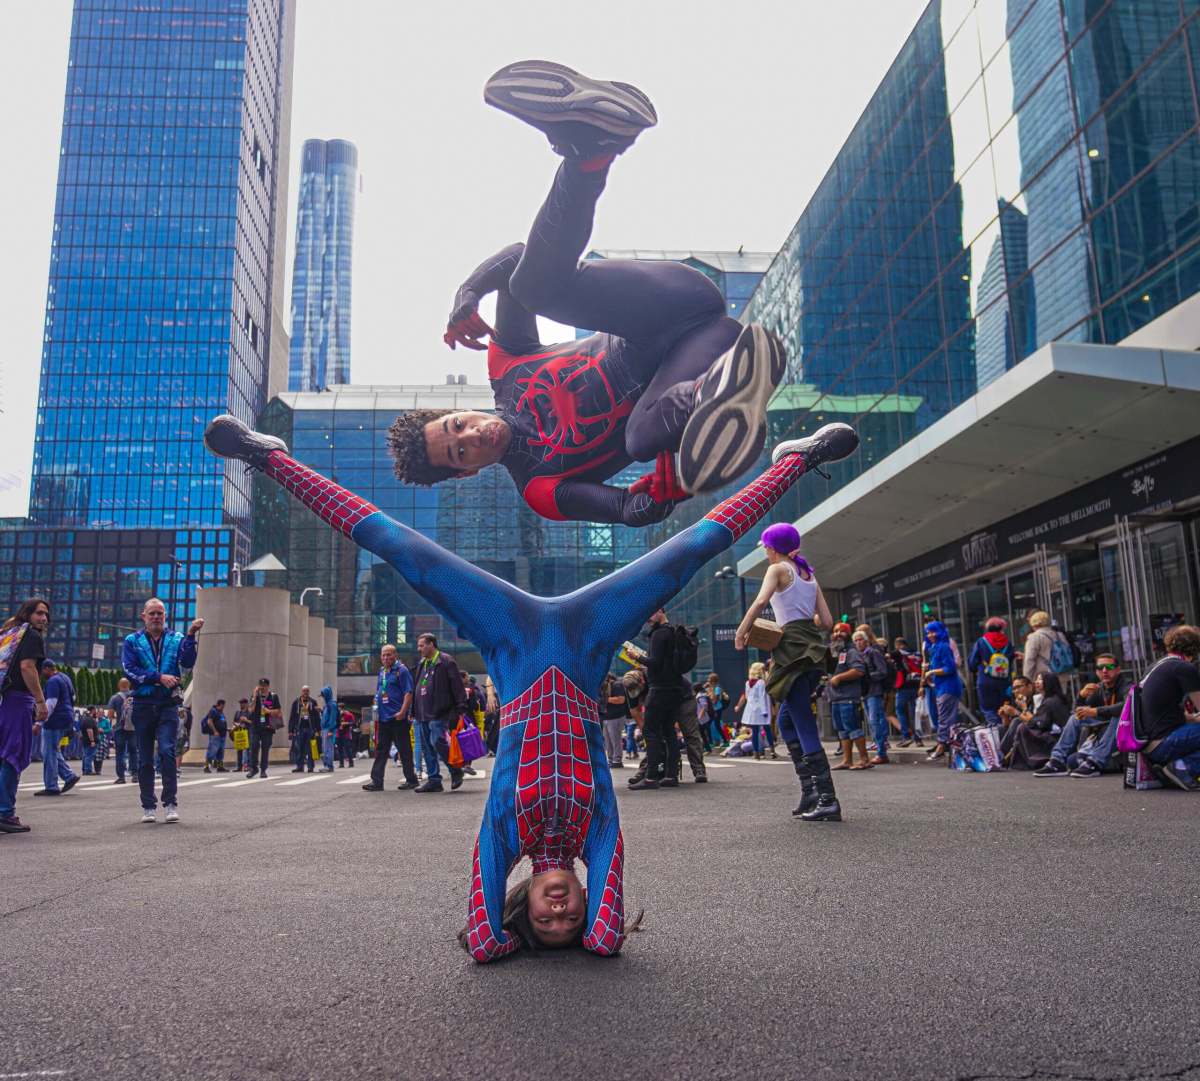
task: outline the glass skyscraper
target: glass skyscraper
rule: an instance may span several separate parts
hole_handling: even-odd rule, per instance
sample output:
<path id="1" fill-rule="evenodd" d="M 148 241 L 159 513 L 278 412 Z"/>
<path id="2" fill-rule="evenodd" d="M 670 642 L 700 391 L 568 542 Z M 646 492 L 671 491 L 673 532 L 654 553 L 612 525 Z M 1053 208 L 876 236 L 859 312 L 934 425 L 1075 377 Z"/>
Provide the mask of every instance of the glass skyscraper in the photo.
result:
<path id="1" fill-rule="evenodd" d="M 288 389 L 295 391 L 319 390 L 329 386 L 350 383 L 350 368 L 353 227 L 358 178 L 356 146 L 344 140 L 307 140 L 303 146 L 292 289 Z"/>
<path id="2" fill-rule="evenodd" d="M 932 0 L 748 303 L 743 319 L 763 322 L 781 334 L 789 349 L 789 378 L 772 408 L 772 438 L 804 434 L 835 418 L 855 423 L 863 439 L 855 456 L 828 469 L 832 479 L 806 478 L 783 499 L 775 517 L 795 521 L 1049 341 L 1115 344 L 1200 290 L 1200 79 L 1200 6 L 1191 0 Z M 698 625 L 738 621 L 736 585 L 702 572 L 676 606 L 679 615 Z M 701 512 L 687 502 L 655 530 L 667 536 Z"/>
<path id="3" fill-rule="evenodd" d="M 195 586 L 226 582 L 232 561 L 249 554 L 250 484 L 243 471 L 207 454 L 201 442 L 205 423 L 216 413 L 229 411 L 251 424 L 283 379 L 280 327 L 282 230 L 286 206 L 287 149 L 293 27 L 292 0 L 192 0 L 185 5 L 137 0 L 76 0 L 71 30 L 61 151 L 54 219 L 28 527 L 0 533 L 0 607 L 9 608 L 33 590 L 47 594 L 55 610 L 49 645 L 54 655 L 79 664 L 137 620 L 140 602 L 153 592 L 165 599 L 176 626 L 191 617 Z"/>

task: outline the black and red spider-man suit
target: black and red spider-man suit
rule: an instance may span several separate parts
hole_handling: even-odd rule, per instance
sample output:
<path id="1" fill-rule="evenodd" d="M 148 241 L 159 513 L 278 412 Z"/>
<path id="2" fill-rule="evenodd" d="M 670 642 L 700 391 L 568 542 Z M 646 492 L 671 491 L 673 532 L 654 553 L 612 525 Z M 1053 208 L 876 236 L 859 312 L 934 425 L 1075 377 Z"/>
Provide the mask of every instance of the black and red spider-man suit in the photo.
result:
<path id="1" fill-rule="evenodd" d="M 487 358 L 497 411 L 513 431 L 503 462 L 530 506 L 543 517 L 643 525 L 663 519 L 685 494 L 675 482 L 670 461 L 694 406 L 696 383 L 736 339 L 741 326 L 725 314 L 725 300 L 715 285 L 699 271 L 678 262 L 605 259 L 579 261 L 589 239 L 596 200 L 604 188 L 609 165 L 564 160 L 526 242 L 509 246 L 476 268 L 457 293 L 446 336 L 448 344 L 487 332 L 476 313 L 480 298 L 497 293 L 495 327 Z M 584 339 L 549 346 L 539 343 L 535 313 L 564 324 L 598 330 Z M 658 461 L 653 481 L 627 489 L 603 483 L 632 463 Z"/>

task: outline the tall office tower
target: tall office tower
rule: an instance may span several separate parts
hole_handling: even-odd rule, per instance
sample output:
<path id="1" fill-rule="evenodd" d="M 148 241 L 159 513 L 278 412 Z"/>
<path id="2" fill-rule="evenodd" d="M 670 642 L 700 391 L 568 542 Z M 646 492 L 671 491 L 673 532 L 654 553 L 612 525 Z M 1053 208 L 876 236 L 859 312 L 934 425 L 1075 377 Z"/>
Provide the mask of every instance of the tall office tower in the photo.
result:
<path id="1" fill-rule="evenodd" d="M 316 390 L 350 382 L 351 292 L 354 212 L 358 179 L 356 146 L 344 140 L 306 140 L 303 150 L 298 207 L 291 315 L 292 321 L 288 389 L 296 391 Z"/>
<path id="2" fill-rule="evenodd" d="M 283 379 L 280 257 L 285 217 L 293 23 L 293 0 L 193 0 L 181 5 L 153 5 L 135 0 L 76 0 L 71 31 L 31 489 L 30 526 L 0 537 L 11 579 L 0 571 L 0 600 L 44 590 L 56 607 L 50 642 L 54 655 L 79 664 L 105 653 L 104 644 L 136 621 L 141 601 L 154 593 L 166 600 L 175 626 L 191 616 L 196 585 L 226 582 L 231 562 L 249 552 L 250 481 L 244 470 L 207 454 L 201 442 L 205 423 L 225 410 L 251 423 Z"/>

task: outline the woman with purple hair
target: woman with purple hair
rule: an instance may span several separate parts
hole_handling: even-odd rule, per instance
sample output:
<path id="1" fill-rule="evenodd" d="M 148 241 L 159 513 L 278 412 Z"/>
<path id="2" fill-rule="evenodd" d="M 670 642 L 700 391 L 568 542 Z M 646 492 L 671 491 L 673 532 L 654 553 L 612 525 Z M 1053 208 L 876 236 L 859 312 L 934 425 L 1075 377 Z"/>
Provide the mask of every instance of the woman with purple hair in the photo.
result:
<path id="1" fill-rule="evenodd" d="M 769 602 L 784 634 L 772 652 L 773 666 L 767 681 L 767 692 L 780 706 L 777 719 L 780 735 L 784 739 L 802 788 L 802 800 L 792 813 L 806 821 L 841 821 L 841 815 L 827 757 L 820 741 L 811 698 L 825 668 L 826 646 L 823 632 L 834 627 L 831 613 L 810 565 L 799 553 L 800 536 L 794 525 L 778 522 L 765 529 L 760 538 L 770 564 L 760 590 L 735 634 L 735 648 L 744 650 L 754 622 Z"/>

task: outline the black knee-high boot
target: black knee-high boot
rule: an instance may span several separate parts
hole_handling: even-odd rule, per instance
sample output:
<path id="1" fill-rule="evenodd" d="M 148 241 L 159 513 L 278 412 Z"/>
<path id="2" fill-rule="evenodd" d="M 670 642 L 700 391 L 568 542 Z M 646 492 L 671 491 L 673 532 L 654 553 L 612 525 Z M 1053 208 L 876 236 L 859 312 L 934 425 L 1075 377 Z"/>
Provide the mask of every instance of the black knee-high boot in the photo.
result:
<path id="1" fill-rule="evenodd" d="M 810 810 L 801 813 L 799 817 L 805 821 L 842 821 L 840 806 L 838 802 L 827 756 L 823 748 L 818 751 L 804 756 L 815 783 L 817 795 L 816 805 Z"/>
<path id="2" fill-rule="evenodd" d="M 788 751 L 801 786 L 801 801 L 791 813 L 795 816 L 799 816 L 816 807 L 818 800 L 817 788 L 810 766 L 799 742 L 791 741 L 786 744 Z"/>

